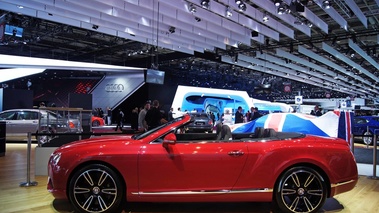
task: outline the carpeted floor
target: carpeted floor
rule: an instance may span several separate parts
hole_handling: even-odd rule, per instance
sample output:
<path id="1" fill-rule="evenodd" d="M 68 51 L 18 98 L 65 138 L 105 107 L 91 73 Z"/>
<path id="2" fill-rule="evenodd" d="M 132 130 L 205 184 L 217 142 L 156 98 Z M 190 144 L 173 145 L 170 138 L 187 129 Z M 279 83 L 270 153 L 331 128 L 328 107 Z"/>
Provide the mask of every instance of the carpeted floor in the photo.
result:
<path id="1" fill-rule="evenodd" d="M 355 148 L 354 151 L 354 155 L 356 159 L 356 162 L 359 163 L 369 164 L 373 164 L 373 149 L 371 148 Z M 377 163 L 379 166 L 379 153 L 377 149 Z"/>

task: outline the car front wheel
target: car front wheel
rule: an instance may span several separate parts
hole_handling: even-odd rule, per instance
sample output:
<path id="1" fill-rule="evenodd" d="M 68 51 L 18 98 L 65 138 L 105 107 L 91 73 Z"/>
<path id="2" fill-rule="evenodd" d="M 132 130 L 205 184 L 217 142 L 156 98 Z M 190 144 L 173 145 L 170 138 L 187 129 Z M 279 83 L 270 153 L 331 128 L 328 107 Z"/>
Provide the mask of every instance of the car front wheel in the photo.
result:
<path id="1" fill-rule="evenodd" d="M 116 212 L 120 212 L 121 204 L 124 197 L 124 188 L 119 176 L 111 169 L 106 166 L 99 164 L 92 165 L 88 165 L 77 171 L 75 173 L 70 180 L 68 190 L 69 198 L 75 209 L 79 212 L 90 212 L 92 213 L 96 212 L 101 213 Z"/>
<path id="2" fill-rule="evenodd" d="M 307 167 L 299 166 L 301 167 L 295 167 L 290 169 L 283 174 L 278 181 L 275 189 L 274 198 L 276 203 L 280 209 L 284 212 L 316 212 L 324 205 L 327 195 L 327 186 L 323 177 L 315 170 L 311 168 Z"/>
<path id="3" fill-rule="evenodd" d="M 363 137 L 363 140 L 364 144 L 369 145 L 371 145 L 373 140 L 372 135 L 373 134 L 369 131 L 365 131 L 367 132 L 364 132 L 364 136 L 370 136 L 368 137 Z"/>

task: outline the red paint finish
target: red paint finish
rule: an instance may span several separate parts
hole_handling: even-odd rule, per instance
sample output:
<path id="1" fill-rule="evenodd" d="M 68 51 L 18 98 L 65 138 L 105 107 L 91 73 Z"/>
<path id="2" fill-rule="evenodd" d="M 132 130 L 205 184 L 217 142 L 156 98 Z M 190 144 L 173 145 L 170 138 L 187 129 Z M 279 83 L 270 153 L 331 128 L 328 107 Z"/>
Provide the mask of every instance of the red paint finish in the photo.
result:
<path id="1" fill-rule="evenodd" d="M 73 172 L 82 165 L 93 164 L 105 164 L 121 175 L 126 187 L 126 199 L 130 201 L 179 202 L 204 202 L 265 201 L 271 201 L 275 185 L 283 172 L 297 165 L 305 165 L 314 169 L 320 173 L 327 182 L 331 196 L 351 190 L 355 185 L 358 179 L 356 163 L 347 143 L 340 139 L 311 136 L 283 140 L 273 139 L 218 141 L 210 139 L 204 140 L 187 140 L 175 141 L 175 134 L 181 125 L 190 122 L 190 118 L 187 114 L 183 119 L 169 123 L 154 132 L 135 137 L 102 137 L 70 143 L 57 149 L 53 154 L 48 167 L 49 174 L 48 189 L 57 199 L 67 198 L 66 193 L 69 181 Z M 59 161 L 55 163 L 53 156 L 60 155 Z"/>

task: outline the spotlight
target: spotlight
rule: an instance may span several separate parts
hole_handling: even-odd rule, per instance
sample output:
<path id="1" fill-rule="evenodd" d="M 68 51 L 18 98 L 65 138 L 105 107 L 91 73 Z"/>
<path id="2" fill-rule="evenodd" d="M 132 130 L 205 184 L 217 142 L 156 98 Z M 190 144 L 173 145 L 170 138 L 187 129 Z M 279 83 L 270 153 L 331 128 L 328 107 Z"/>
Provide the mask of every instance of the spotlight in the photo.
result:
<path id="1" fill-rule="evenodd" d="M 195 19 L 197 22 L 201 22 L 201 18 L 197 17 L 195 17 Z"/>
<path id="2" fill-rule="evenodd" d="M 200 3 L 203 8 L 208 9 L 209 7 L 209 0 L 201 0 Z"/>
<path id="3" fill-rule="evenodd" d="M 242 3 L 242 0 L 235 0 L 235 3 L 238 5 Z"/>
<path id="4" fill-rule="evenodd" d="M 171 33 L 175 33 L 175 27 L 171 26 L 169 29 L 170 34 Z"/>
<path id="5" fill-rule="evenodd" d="M 226 17 L 229 17 L 227 18 L 232 17 L 233 14 L 231 10 L 230 11 L 230 7 L 227 7 L 226 10 Z"/>
<path id="6" fill-rule="evenodd" d="M 96 30 L 100 27 L 98 25 L 94 25 L 93 24 L 92 29 Z"/>
<path id="7" fill-rule="evenodd" d="M 310 28 L 314 27 L 312 26 L 314 25 L 310 22 L 307 22 L 307 26 Z"/>
<path id="8" fill-rule="evenodd" d="M 196 8 L 192 3 L 189 7 L 189 11 L 192 13 L 196 13 Z"/>
<path id="9" fill-rule="evenodd" d="M 265 22 L 269 21 L 269 17 L 267 12 L 265 12 L 263 16 L 263 20 L 262 18 L 263 22 Z"/>
<path id="10" fill-rule="evenodd" d="M 281 15 L 286 13 L 286 9 L 284 5 L 282 4 L 281 3 L 277 10 L 277 12 L 280 16 Z"/>
<path id="11" fill-rule="evenodd" d="M 275 0 L 274 2 L 275 6 L 278 6 L 276 7 L 280 6 L 281 2 L 283 1 L 280 0 Z"/>
<path id="12" fill-rule="evenodd" d="M 242 3 L 238 5 L 239 11 L 244 12 L 246 11 L 246 4 L 244 3 Z"/>
<path id="13" fill-rule="evenodd" d="M 323 0 L 322 4 L 322 8 L 327 9 L 331 8 L 330 7 L 330 1 L 326 0 Z"/>

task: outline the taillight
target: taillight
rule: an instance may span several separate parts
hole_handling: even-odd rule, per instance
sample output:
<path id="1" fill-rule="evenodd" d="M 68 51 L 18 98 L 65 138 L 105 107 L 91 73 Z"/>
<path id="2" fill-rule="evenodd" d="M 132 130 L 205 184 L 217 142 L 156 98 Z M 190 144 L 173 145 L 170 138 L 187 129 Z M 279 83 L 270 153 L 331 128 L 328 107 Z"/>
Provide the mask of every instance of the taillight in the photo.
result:
<path id="1" fill-rule="evenodd" d="M 212 125 L 213 123 L 211 119 L 210 121 L 209 119 L 208 124 Z"/>
<path id="2" fill-rule="evenodd" d="M 70 121 L 69 124 L 70 129 L 71 128 L 75 128 L 75 127 L 74 123 Z"/>

